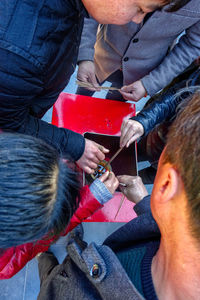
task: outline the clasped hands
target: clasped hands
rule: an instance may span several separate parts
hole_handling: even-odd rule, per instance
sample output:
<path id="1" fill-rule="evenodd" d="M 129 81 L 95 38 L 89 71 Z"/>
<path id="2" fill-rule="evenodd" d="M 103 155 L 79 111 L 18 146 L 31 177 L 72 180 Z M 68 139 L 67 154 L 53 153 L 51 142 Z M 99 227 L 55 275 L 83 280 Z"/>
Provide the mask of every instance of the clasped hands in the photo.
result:
<path id="1" fill-rule="evenodd" d="M 93 85 L 93 88 L 88 88 L 88 90 L 94 91 L 98 91 L 100 90 L 100 86 L 98 82 L 97 81 L 96 74 L 95 65 L 93 61 L 89 61 L 85 60 L 87 61 L 80 61 L 77 75 L 77 79 L 86 83 L 89 83 Z M 124 86 L 119 90 L 125 100 L 129 100 L 137 102 L 147 94 L 141 80 L 139 80 L 129 85 Z"/>
<path id="2" fill-rule="evenodd" d="M 148 195 L 148 193 L 143 183 L 141 178 L 138 176 L 132 176 L 124 175 L 118 176 L 116 177 L 113 172 L 108 171 L 102 175 L 98 180 L 102 181 L 107 188 L 110 192 L 112 195 L 118 187 L 119 186 L 121 191 L 127 198 L 127 199 L 136 204 L 140 202 L 144 197 Z M 121 182 L 124 185 L 120 185 Z"/>

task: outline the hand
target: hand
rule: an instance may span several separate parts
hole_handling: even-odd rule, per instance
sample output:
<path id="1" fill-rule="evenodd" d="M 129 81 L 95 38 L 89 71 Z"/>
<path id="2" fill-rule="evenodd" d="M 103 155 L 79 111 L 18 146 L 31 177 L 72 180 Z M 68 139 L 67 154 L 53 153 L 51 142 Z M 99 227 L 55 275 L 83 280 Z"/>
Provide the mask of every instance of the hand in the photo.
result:
<path id="1" fill-rule="evenodd" d="M 127 186 L 123 186 L 119 184 L 120 188 L 120 189 L 125 196 L 126 196 L 128 200 L 137 204 L 138 203 L 146 196 L 148 195 L 148 193 L 143 183 L 141 178 L 138 176 L 133 176 L 124 175 L 120 176 L 117 176 L 119 183 L 127 184 L 125 185 Z"/>
<path id="2" fill-rule="evenodd" d="M 125 86 L 123 86 L 120 90 L 120 92 L 126 101 L 127 100 L 136 101 L 136 102 L 142 98 L 147 94 L 145 89 L 141 81 L 139 80 L 129 85 Z"/>
<path id="3" fill-rule="evenodd" d="M 91 141 L 92 140 L 85 139 L 85 149 L 83 154 L 79 160 L 77 162 L 78 166 L 84 171 L 89 174 L 92 174 L 97 167 L 99 161 L 104 160 L 105 156 L 106 155 L 104 154 L 109 152 L 109 150 L 95 142 Z"/>
<path id="4" fill-rule="evenodd" d="M 88 90 L 95 91 L 99 91 L 99 85 L 96 78 L 95 71 L 95 66 L 93 61 L 81 61 L 79 64 L 77 76 L 77 79 L 81 81 L 90 83 L 95 87 L 93 88 L 87 88 Z"/>
<path id="5" fill-rule="evenodd" d="M 108 171 L 106 172 L 100 177 L 99 178 L 100 181 L 104 183 L 104 184 L 110 192 L 111 194 L 115 194 L 114 193 L 116 190 L 119 184 L 119 182 L 117 178 L 114 174 L 115 173 L 111 172 Z"/>
<path id="6" fill-rule="evenodd" d="M 129 147 L 129 145 L 135 141 L 144 134 L 144 129 L 143 125 L 139 122 L 134 120 L 128 119 L 126 120 L 124 120 L 121 126 L 121 132 L 120 143 L 120 147 L 125 147 L 123 146 Z"/>

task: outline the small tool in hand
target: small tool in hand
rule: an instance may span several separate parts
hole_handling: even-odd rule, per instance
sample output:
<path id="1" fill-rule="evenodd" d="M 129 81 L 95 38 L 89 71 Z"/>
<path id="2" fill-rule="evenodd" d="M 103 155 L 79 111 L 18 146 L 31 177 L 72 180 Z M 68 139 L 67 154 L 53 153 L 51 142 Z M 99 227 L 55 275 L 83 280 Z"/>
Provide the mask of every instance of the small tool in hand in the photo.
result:
<path id="1" fill-rule="evenodd" d="M 85 82 L 77 80 L 76 83 L 78 85 L 81 87 L 90 88 L 95 88 L 95 86 L 88 82 Z M 105 90 L 109 90 L 113 91 L 115 90 L 119 91 L 120 89 L 115 87 L 111 87 L 99 86 L 98 89 Z"/>
<path id="2" fill-rule="evenodd" d="M 117 212 L 114 218 L 115 220 L 117 216 L 125 200 L 125 195 L 122 195 L 122 196 L 119 207 L 118 208 Z M 127 184 L 120 182 L 119 181 L 119 185 L 124 186 L 122 187 L 127 187 Z"/>
<path id="3" fill-rule="evenodd" d="M 122 195 L 122 197 L 120 203 L 120 204 L 117 211 L 115 216 L 114 219 L 115 220 L 123 204 L 125 200 L 125 195 Z"/>
<path id="4" fill-rule="evenodd" d="M 119 186 L 120 185 L 124 187 L 128 187 L 127 186 L 125 183 L 119 182 Z"/>
<path id="5" fill-rule="evenodd" d="M 107 162 L 104 167 L 105 167 L 109 164 L 111 164 L 111 163 L 122 150 L 124 148 L 119 148 L 115 154 L 111 157 L 109 161 L 107 161 Z"/>

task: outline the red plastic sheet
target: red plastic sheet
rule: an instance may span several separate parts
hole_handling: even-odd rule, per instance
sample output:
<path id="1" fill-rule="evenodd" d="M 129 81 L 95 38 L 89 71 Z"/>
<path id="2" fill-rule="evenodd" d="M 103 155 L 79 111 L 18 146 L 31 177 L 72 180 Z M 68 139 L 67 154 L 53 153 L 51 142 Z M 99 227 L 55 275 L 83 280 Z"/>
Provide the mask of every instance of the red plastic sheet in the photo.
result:
<path id="1" fill-rule="evenodd" d="M 122 122 L 124 119 L 129 118 L 135 115 L 135 105 L 133 104 L 110 100 L 90 97 L 70 94 L 66 93 L 61 93 L 57 101 L 54 106 L 53 111 L 52 124 L 62 127 L 67 128 L 82 134 L 86 132 L 91 132 L 103 134 L 107 134 L 119 136 Z M 133 204 L 126 199 L 123 204 L 116 219 L 114 219 L 120 203 L 122 196 L 121 192 L 116 192 L 113 198 L 100 210 L 96 212 L 93 216 L 88 219 L 88 221 L 99 222 L 127 222 L 134 218 L 135 214 L 133 210 Z"/>

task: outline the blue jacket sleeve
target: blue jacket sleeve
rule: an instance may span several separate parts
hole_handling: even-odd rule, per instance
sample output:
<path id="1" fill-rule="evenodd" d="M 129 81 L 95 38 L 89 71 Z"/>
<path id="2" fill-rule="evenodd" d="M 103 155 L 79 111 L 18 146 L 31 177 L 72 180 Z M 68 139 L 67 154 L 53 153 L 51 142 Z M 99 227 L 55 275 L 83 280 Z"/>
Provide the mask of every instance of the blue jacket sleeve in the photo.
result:
<path id="1" fill-rule="evenodd" d="M 143 214 L 145 213 L 149 213 L 151 212 L 150 203 L 150 198 L 151 196 L 149 195 L 145 197 L 142 200 L 134 206 L 134 210 L 138 216 Z"/>

